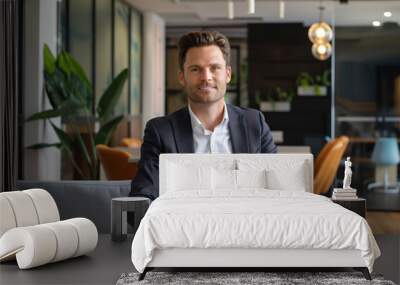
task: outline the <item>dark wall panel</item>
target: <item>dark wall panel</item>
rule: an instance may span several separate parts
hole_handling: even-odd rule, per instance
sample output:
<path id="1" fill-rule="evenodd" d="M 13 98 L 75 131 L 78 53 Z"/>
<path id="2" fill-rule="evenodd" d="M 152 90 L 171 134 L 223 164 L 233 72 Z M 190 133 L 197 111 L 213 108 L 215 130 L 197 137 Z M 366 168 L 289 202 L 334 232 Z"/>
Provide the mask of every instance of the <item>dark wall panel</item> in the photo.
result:
<path id="1" fill-rule="evenodd" d="M 296 80 L 300 73 L 306 72 L 313 76 L 321 74 L 326 70 L 330 70 L 330 59 L 326 61 L 319 61 L 311 55 L 311 43 L 308 38 L 308 28 L 296 23 L 294 24 L 248 24 L 248 57 L 249 69 L 248 80 L 249 102 L 250 107 L 259 108 L 256 98 L 257 93 L 261 94 L 271 92 L 278 87 L 285 90 L 291 90 L 295 93 L 290 112 L 265 112 L 266 119 L 272 130 L 280 130 L 284 132 L 284 145 L 305 144 L 309 137 L 320 137 L 322 142 L 325 136 L 330 136 L 330 122 L 331 102 L 330 95 L 318 97 L 317 96 L 305 97 L 297 96 Z"/>

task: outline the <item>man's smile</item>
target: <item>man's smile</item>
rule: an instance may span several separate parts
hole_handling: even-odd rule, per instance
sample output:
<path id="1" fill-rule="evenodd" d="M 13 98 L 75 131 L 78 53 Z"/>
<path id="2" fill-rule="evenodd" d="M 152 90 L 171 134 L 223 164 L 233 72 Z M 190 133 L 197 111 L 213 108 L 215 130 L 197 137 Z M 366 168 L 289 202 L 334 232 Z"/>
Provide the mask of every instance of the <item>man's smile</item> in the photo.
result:
<path id="1" fill-rule="evenodd" d="M 207 85 L 205 86 L 200 86 L 199 85 L 198 90 L 205 92 L 209 92 L 216 89 L 216 87 Z"/>

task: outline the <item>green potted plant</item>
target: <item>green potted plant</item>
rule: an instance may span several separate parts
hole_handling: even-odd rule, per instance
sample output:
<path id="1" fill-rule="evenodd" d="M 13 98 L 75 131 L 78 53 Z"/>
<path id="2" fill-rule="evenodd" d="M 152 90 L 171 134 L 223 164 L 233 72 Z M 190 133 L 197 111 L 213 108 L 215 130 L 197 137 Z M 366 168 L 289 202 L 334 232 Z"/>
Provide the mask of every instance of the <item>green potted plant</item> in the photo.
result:
<path id="1" fill-rule="evenodd" d="M 298 77 L 296 82 L 297 86 L 297 94 L 300 96 L 327 96 L 327 87 L 330 86 L 330 70 L 325 70 L 322 75 L 317 75 L 313 78 L 309 73 L 305 72 L 300 73 Z"/>
<path id="2" fill-rule="evenodd" d="M 258 92 L 256 92 L 256 102 L 258 103 L 260 111 L 272 111 L 289 112 L 291 109 L 291 102 L 294 96 L 294 92 L 291 90 L 285 90 L 277 86 L 272 92 L 268 92 L 262 95 Z"/>
<path id="3" fill-rule="evenodd" d="M 109 144 L 111 137 L 117 126 L 123 120 L 123 115 L 114 115 L 113 111 L 121 95 L 125 83 L 128 77 L 128 72 L 126 68 L 118 74 L 101 96 L 95 109 L 95 114 L 92 113 L 93 87 L 79 63 L 68 53 L 63 51 L 55 57 L 46 44 L 43 51 L 44 65 L 44 90 L 51 105 L 51 109 L 36 113 L 28 118 L 27 122 L 38 120 L 47 120 L 55 131 L 59 141 L 50 143 L 40 143 L 27 147 L 31 149 L 38 149 L 50 147 L 56 147 L 65 153 L 70 160 L 80 179 L 98 179 L 98 161 L 96 150 L 96 144 Z M 62 127 L 58 127 L 51 119 L 61 118 Z M 76 155 L 81 154 L 83 163 L 78 163 Z M 84 139 L 83 129 L 86 134 Z"/>

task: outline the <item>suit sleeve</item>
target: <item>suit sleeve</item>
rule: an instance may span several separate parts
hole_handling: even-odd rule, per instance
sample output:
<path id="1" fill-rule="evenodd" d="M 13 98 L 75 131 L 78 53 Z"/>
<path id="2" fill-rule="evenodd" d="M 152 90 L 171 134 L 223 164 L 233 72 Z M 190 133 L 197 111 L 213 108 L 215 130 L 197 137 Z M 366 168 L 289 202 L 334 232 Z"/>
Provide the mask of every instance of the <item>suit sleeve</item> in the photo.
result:
<path id="1" fill-rule="evenodd" d="M 260 112 L 259 113 L 259 117 L 261 129 L 261 153 L 275 153 L 277 152 L 277 148 L 273 140 L 272 134 L 270 129 L 265 120 L 265 119 L 264 115 Z"/>
<path id="2" fill-rule="evenodd" d="M 158 197 L 159 191 L 159 156 L 161 152 L 161 142 L 160 137 L 154 125 L 153 121 L 150 120 L 146 125 L 144 134 L 144 138 L 143 143 L 141 149 L 141 157 L 139 163 L 139 168 L 138 172 L 136 176 L 132 181 L 131 186 L 131 191 L 129 196 L 140 196 L 149 198 L 153 200 Z"/>

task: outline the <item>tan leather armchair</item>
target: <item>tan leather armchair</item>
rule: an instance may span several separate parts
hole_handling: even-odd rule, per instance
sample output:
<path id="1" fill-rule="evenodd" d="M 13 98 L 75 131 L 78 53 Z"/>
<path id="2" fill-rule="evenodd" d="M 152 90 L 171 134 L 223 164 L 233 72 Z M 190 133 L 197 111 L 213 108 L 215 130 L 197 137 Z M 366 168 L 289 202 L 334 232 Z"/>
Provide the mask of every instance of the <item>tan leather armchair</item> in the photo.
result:
<path id="1" fill-rule="evenodd" d="M 349 142 L 349 138 L 346 136 L 341 136 L 328 142 L 322 149 L 318 155 L 315 161 L 314 166 L 314 194 L 323 194 L 328 192 L 330 187 L 333 182 L 340 164 L 340 162 Z"/>
<path id="2" fill-rule="evenodd" d="M 114 148 L 109 147 L 105 145 L 100 144 L 96 146 L 97 154 L 105 172 L 106 176 L 108 180 L 130 180 L 136 176 L 138 169 L 138 162 L 129 162 L 130 154 L 129 152 Z"/>
<path id="3" fill-rule="evenodd" d="M 123 138 L 121 141 L 121 145 L 127 147 L 136 148 L 140 148 L 143 142 L 141 139 L 135 138 Z"/>

